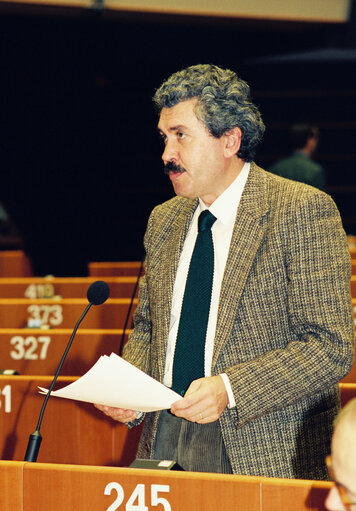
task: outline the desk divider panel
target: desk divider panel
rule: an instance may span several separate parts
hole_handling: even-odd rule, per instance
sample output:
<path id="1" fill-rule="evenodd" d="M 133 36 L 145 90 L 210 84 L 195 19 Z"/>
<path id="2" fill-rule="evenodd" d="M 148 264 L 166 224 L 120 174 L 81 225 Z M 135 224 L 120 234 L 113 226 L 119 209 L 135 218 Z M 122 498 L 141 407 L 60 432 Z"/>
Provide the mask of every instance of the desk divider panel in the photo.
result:
<path id="1" fill-rule="evenodd" d="M 23 474 L 24 464 L 23 462 L 5 461 L 0 461 L 0 507 L 1 511 L 23 511 Z"/>
<path id="2" fill-rule="evenodd" d="M 14 369 L 21 375 L 54 375 L 72 333 L 72 329 L 0 329 L 0 369 Z M 101 355 L 109 355 L 113 352 L 119 354 L 122 337 L 122 329 L 85 329 L 79 328 L 63 365 L 61 372 L 61 376 L 81 376 L 88 371 Z M 125 341 L 130 331 L 128 330 L 125 336 Z"/>
<path id="3" fill-rule="evenodd" d="M 88 304 L 87 299 L 37 299 L 33 300 L 23 299 L 0 299 L 0 324 L 2 328 L 24 328 L 30 325 L 35 326 L 47 325 L 52 328 L 73 328 Z M 123 327 L 130 304 L 130 298 L 109 299 L 103 304 L 97 306 L 93 305 L 89 311 L 81 324 L 81 328 L 104 328 L 119 329 Z M 136 298 L 131 309 L 130 320 L 128 326 L 130 328 L 132 321 L 132 316 L 137 304 Z"/>
<path id="4" fill-rule="evenodd" d="M 325 510 L 324 503 L 327 495 L 332 483 L 320 481 L 307 481 L 303 480 L 264 478 L 262 482 L 261 497 L 261 509 L 264 511 L 298 511 L 302 510 L 321 511 Z"/>
<path id="5" fill-rule="evenodd" d="M 89 287 L 92 283 L 98 280 L 104 280 L 108 285 L 110 289 L 110 298 L 131 298 L 137 279 L 133 276 L 125 277 L 108 277 L 101 279 L 94 277 L 82 277 L 78 278 L 74 277 L 62 278 L 49 277 L 9 278 L 0 278 L 0 298 L 26 298 L 30 299 L 47 298 L 52 298 L 56 296 L 63 298 L 85 298 Z"/>
<path id="6" fill-rule="evenodd" d="M 119 262 L 90 262 L 88 265 L 88 272 L 89 276 L 103 277 L 106 276 L 137 276 L 139 272 L 141 265 L 141 261 L 121 261 Z"/>
<path id="7" fill-rule="evenodd" d="M 137 469 L 37 464 L 26 463 L 24 467 L 24 511 L 65 511 L 69 510 L 82 511 L 89 509 L 107 511 L 136 509 L 164 511 L 231 511 L 299 511 L 324 510 L 323 503 L 332 483 L 315 481 L 272 479 L 260 477 L 239 476 L 231 475 Z"/>
<path id="8" fill-rule="evenodd" d="M 130 430 L 124 425 L 112 420 L 95 408 L 92 404 L 54 397 L 50 397 L 46 407 L 40 432 L 43 437 L 38 457 L 39 462 L 113 466 L 128 466 L 135 458 L 139 436 L 141 432 L 141 426 Z M 24 459 L 29 436 L 35 430 L 44 398 L 38 391 L 38 386 L 49 388 L 53 377 L 37 376 L 32 377 L 20 376 L 0 376 L 0 459 L 19 461 Z M 55 389 L 61 388 L 76 379 L 72 377 L 59 377 Z"/>
<path id="9" fill-rule="evenodd" d="M 32 269 L 30 260 L 22 250 L 10 250 L 6 251 L 0 251 L 0 277 L 28 277 L 32 276 Z"/>

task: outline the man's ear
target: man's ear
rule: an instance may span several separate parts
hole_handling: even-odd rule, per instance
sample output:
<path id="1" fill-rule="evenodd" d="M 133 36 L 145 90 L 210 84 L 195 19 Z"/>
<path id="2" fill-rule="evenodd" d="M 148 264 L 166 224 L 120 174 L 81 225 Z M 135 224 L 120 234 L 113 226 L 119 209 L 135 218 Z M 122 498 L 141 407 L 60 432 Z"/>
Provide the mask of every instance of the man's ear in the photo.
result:
<path id="1" fill-rule="evenodd" d="M 232 156 L 236 155 L 239 150 L 241 145 L 242 133 L 240 128 L 236 126 L 227 132 L 223 135 L 224 139 L 224 156 L 228 158 Z"/>

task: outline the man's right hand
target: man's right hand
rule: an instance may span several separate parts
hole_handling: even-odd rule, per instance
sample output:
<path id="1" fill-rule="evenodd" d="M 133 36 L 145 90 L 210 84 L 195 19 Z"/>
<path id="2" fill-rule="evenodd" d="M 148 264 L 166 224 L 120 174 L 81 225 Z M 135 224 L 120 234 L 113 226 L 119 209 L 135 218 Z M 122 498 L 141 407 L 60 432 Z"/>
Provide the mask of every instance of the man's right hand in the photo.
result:
<path id="1" fill-rule="evenodd" d="M 94 404 L 95 407 L 106 415 L 110 417 L 114 420 L 123 423 L 130 422 L 136 419 L 138 415 L 137 411 L 107 406 L 105 405 Z"/>

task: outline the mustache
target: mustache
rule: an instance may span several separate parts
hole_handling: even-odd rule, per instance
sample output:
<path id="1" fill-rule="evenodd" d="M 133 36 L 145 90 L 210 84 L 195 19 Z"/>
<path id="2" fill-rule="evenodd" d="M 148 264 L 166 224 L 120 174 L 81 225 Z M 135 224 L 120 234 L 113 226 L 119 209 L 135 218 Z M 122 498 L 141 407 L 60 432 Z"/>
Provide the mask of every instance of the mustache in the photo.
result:
<path id="1" fill-rule="evenodd" d="M 182 166 L 178 165 L 171 161 L 164 166 L 164 174 L 168 175 L 171 172 L 176 173 L 180 173 L 185 172 L 185 170 Z"/>

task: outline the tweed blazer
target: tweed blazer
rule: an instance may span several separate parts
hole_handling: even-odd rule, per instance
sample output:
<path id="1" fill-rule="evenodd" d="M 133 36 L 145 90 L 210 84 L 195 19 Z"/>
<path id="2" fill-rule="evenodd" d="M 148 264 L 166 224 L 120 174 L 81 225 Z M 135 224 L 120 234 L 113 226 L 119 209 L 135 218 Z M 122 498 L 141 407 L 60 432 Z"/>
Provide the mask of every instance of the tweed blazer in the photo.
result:
<path id="1" fill-rule="evenodd" d="M 235 408 L 226 408 L 219 420 L 226 448 L 234 473 L 262 476 L 319 479 L 327 478 L 323 458 L 329 453 L 333 420 L 339 409 L 338 381 L 348 373 L 353 363 L 354 332 L 350 290 L 350 259 L 345 235 L 336 206 L 328 195 L 309 186 L 268 173 L 253 163 L 238 208 L 221 289 L 211 371 L 215 375 L 225 372 L 229 377 L 236 403 Z M 153 209 L 145 236 L 146 259 L 145 275 L 141 280 L 138 305 L 134 317 L 134 328 L 124 351 L 125 358 L 159 381 L 163 381 L 174 282 L 181 251 L 198 200 L 176 197 Z M 159 413 L 146 414 L 137 456 L 141 458 L 154 457 L 154 443 Z"/>

